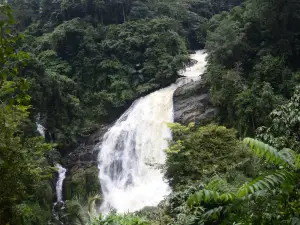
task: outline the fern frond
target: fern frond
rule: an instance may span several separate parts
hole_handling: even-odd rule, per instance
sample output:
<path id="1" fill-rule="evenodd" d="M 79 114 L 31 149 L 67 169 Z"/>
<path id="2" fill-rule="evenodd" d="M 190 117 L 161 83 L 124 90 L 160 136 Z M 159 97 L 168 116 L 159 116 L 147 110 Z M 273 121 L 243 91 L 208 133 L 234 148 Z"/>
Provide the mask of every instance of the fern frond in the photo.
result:
<path id="1" fill-rule="evenodd" d="M 257 157 L 264 158 L 268 162 L 274 163 L 276 165 L 282 165 L 284 166 L 293 165 L 293 158 L 292 154 L 287 151 L 277 151 L 276 149 L 269 145 L 255 139 L 249 138 L 244 138 L 244 143 L 249 146 L 251 150 Z"/>
<path id="2" fill-rule="evenodd" d="M 210 182 L 206 185 L 205 184 L 205 189 L 216 191 L 222 193 L 230 192 L 231 190 L 230 191 L 230 186 L 228 184 L 226 180 L 218 176 L 213 176 L 215 177 L 212 177 Z"/>
<path id="3" fill-rule="evenodd" d="M 187 201 L 188 206 L 191 208 L 195 205 L 199 205 L 202 203 L 229 203 L 234 201 L 238 199 L 243 200 L 257 198 L 262 196 L 268 191 L 272 190 L 277 187 L 285 183 L 294 183 L 296 176 L 296 174 L 292 172 L 284 170 L 280 170 L 268 175 L 259 177 L 252 181 L 247 183 L 240 187 L 237 193 L 229 192 L 221 193 L 217 191 L 213 190 L 204 189 L 197 192 L 190 196 Z"/>
<path id="4" fill-rule="evenodd" d="M 255 192 L 265 190 L 271 190 L 279 186 L 284 183 L 292 183 L 296 176 L 293 172 L 291 172 L 284 170 L 280 170 L 282 171 L 277 171 L 271 174 L 264 176 L 259 177 L 250 182 L 245 184 L 241 187 L 237 193 L 237 196 L 240 198 L 247 196 L 248 194 L 252 194 Z"/>
<path id="5" fill-rule="evenodd" d="M 206 221 L 210 219 L 215 219 L 219 217 L 220 217 L 221 214 L 226 210 L 226 206 L 220 206 L 209 210 L 202 215 L 202 221 L 199 222 L 204 224 L 205 222 Z"/>
<path id="6" fill-rule="evenodd" d="M 261 191 L 257 191 L 251 194 L 249 194 L 239 199 L 240 201 L 244 201 L 247 200 L 247 201 L 251 200 L 255 200 L 262 197 L 266 197 L 268 194 L 269 193 L 265 190 Z"/>
<path id="7" fill-rule="evenodd" d="M 203 202 L 208 202 L 219 198 L 219 193 L 215 191 L 205 189 L 197 192 L 190 196 L 187 201 L 188 206 L 191 207 L 195 205 L 198 205 Z"/>
<path id="8" fill-rule="evenodd" d="M 191 208 L 195 205 L 199 205 L 202 203 L 214 203 L 212 202 L 219 203 L 225 203 L 234 201 L 236 199 L 236 195 L 233 193 L 228 193 L 220 194 L 219 192 L 205 189 L 200 191 L 199 191 L 190 196 L 187 201 L 188 206 Z"/>

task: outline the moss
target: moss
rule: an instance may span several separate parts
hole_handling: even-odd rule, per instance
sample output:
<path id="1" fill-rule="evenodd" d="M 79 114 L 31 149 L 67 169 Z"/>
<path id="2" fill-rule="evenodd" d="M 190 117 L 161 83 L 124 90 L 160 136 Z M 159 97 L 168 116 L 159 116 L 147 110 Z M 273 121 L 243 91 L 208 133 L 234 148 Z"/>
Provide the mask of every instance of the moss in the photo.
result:
<path id="1" fill-rule="evenodd" d="M 102 189 L 101 188 L 98 176 L 98 172 L 99 172 L 97 167 L 95 165 L 87 170 L 86 171 L 86 189 L 87 193 L 100 193 L 98 192 Z"/>
<path id="2" fill-rule="evenodd" d="M 84 168 L 79 168 L 72 176 L 71 184 L 72 190 L 72 195 L 86 196 L 86 176 Z"/>

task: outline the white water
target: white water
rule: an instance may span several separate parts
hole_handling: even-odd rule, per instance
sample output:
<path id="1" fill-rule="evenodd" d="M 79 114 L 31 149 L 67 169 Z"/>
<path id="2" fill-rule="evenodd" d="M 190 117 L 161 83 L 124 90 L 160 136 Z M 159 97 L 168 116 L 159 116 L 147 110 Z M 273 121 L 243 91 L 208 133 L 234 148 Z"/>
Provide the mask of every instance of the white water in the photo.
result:
<path id="1" fill-rule="evenodd" d="M 197 77 L 201 75 L 205 72 L 206 68 L 207 60 L 206 62 L 207 53 L 204 51 L 206 50 L 199 50 L 194 53 L 196 54 L 192 54 L 191 53 L 190 58 L 197 61 L 197 63 L 190 67 L 183 70 L 179 71 L 179 74 L 186 77 Z"/>
<path id="2" fill-rule="evenodd" d="M 40 124 L 40 113 L 38 113 L 36 117 L 36 119 L 37 123 L 36 121 L 37 130 L 41 136 L 45 138 L 45 127 L 44 126 Z"/>
<path id="3" fill-rule="evenodd" d="M 45 137 L 45 129 L 41 124 L 37 123 L 36 123 L 37 127 L 37 130 L 42 137 Z"/>
<path id="4" fill-rule="evenodd" d="M 99 166 L 99 177 L 104 197 L 104 201 L 100 209 L 103 212 L 107 212 L 111 209 L 115 209 L 119 213 L 138 211 L 146 206 L 156 206 L 164 197 L 170 193 L 170 189 L 167 183 L 163 178 L 163 173 L 154 165 L 163 165 L 165 161 L 165 155 L 164 151 L 168 146 L 167 140 L 172 138 L 170 129 L 167 127 L 166 122 L 173 122 L 173 93 L 179 85 L 192 81 L 192 78 L 183 78 L 178 83 L 157 91 L 137 100 L 133 104 L 104 136 L 102 145 L 98 156 Z M 200 61 L 193 66 L 180 73 L 184 76 L 191 77 L 196 77 L 202 74 L 205 69 L 205 59 L 206 55 L 202 50 L 195 53 L 190 57 Z"/>
<path id="5" fill-rule="evenodd" d="M 63 201 L 62 194 L 63 180 L 64 182 L 66 171 L 67 170 L 60 165 L 61 164 L 56 164 L 55 166 L 58 170 L 58 175 L 59 173 L 58 179 L 56 184 L 56 188 L 57 202 L 61 202 Z"/>

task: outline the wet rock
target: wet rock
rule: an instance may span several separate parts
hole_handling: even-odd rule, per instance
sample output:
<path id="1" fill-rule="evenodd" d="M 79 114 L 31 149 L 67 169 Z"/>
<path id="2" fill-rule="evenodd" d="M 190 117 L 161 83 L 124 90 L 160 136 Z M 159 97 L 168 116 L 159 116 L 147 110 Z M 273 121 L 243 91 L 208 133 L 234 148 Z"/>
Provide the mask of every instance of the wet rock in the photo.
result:
<path id="1" fill-rule="evenodd" d="M 64 195 L 67 200 L 71 199 L 75 196 L 81 196 L 86 198 L 91 194 L 96 194 L 101 192 L 101 188 L 98 176 L 99 171 L 96 165 L 89 165 L 85 164 L 81 164 L 73 167 L 66 177 L 65 182 Z"/>
<path id="2" fill-rule="evenodd" d="M 67 170 L 66 177 L 64 181 L 64 188 L 63 192 L 65 200 L 70 200 L 75 196 L 79 196 L 86 197 L 90 194 L 96 194 L 101 192 L 101 188 L 100 183 L 98 177 L 98 162 L 97 160 L 100 148 L 98 147 L 101 145 L 102 139 L 104 135 L 110 127 L 109 125 L 103 125 L 93 134 L 87 138 L 86 142 L 82 144 L 69 154 L 65 159 L 64 167 L 68 169 Z"/>
<path id="3" fill-rule="evenodd" d="M 203 80 L 199 79 L 195 79 L 193 80 L 189 80 L 189 82 L 185 83 L 179 87 L 177 89 L 174 93 L 173 99 L 174 105 L 174 121 L 186 125 L 191 122 L 201 123 L 201 121 L 213 119 L 217 115 L 217 110 L 212 104 L 208 86 L 206 84 Z"/>
<path id="4" fill-rule="evenodd" d="M 56 202 L 54 205 L 54 210 L 57 211 L 61 210 L 64 206 L 64 203 L 62 202 Z"/>
<path id="5" fill-rule="evenodd" d="M 82 155 L 80 155 L 80 161 L 86 161 L 90 162 L 91 161 L 95 161 L 95 159 L 92 153 L 90 152 L 88 152 Z"/>

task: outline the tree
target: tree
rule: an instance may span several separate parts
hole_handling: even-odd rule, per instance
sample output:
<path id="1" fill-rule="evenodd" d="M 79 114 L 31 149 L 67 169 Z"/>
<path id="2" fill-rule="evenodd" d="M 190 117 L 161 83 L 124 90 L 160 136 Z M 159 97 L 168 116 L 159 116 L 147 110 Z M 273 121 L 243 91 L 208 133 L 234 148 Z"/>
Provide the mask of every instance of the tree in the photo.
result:
<path id="1" fill-rule="evenodd" d="M 209 52 L 207 73 L 205 77 L 211 87 L 212 99 L 215 105 L 220 108 L 220 121 L 230 127 L 232 126 L 236 128 L 242 136 L 253 135 L 255 130 L 264 124 L 269 114 L 276 106 L 281 104 L 282 100 L 290 98 L 295 87 L 300 81 L 297 77 L 299 66 L 296 62 L 299 57 L 299 43 L 295 41 L 300 34 L 299 29 L 288 24 L 293 20 L 293 24 L 300 24 L 299 11 L 300 7 L 299 3 L 291 0 L 288 1 L 250 0 L 239 6 L 234 8 L 228 13 L 222 13 L 213 17 L 208 24 L 208 30 L 206 46 Z M 261 96 L 263 91 L 268 96 Z"/>
<path id="2" fill-rule="evenodd" d="M 234 162 L 241 160 L 246 154 L 239 150 L 240 144 L 235 135 L 235 131 L 221 126 L 212 125 L 196 128 L 193 123 L 186 127 L 176 123 L 174 124 L 170 124 L 173 134 L 173 139 L 170 143 L 168 151 L 167 149 L 166 171 L 165 175 L 172 187 L 175 188 L 179 185 L 192 183 L 192 182 L 203 179 L 210 176 L 215 173 L 220 172 L 226 172 L 228 166 L 236 164 Z"/>
<path id="3" fill-rule="evenodd" d="M 30 98 L 27 93 L 29 86 L 27 80 L 18 76 L 20 69 L 28 57 L 23 51 L 15 52 L 15 46 L 18 36 L 12 36 L 12 26 L 14 22 L 11 9 L 8 5 L 0 5 L 1 20 L 0 25 L 1 34 L 0 39 L 0 137 L 0 175 L 1 179 L 0 194 L 0 222 L 6 224 L 31 224 L 31 222 L 37 222 L 45 225 L 47 216 L 43 217 L 39 216 L 33 216 L 33 212 L 44 206 L 37 202 L 47 198 L 45 189 L 43 198 L 33 200 L 32 202 L 27 204 L 25 201 L 38 196 L 36 192 L 43 181 L 49 179 L 50 175 L 49 166 L 44 155 L 45 151 L 50 150 L 50 145 L 46 144 L 39 138 L 28 138 L 24 132 L 22 127 L 24 123 L 28 118 L 30 105 L 28 105 Z"/>
<path id="4" fill-rule="evenodd" d="M 257 137 L 262 140 L 276 147 L 277 148 L 281 148 L 286 147 L 294 149 L 299 153 L 300 145 L 299 135 L 300 125 L 300 87 L 297 85 L 294 95 L 289 102 L 285 104 L 278 107 L 271 112 L 269 116 L 270 118 L 269 126 L 259 127 L 257 131 Z"/>

